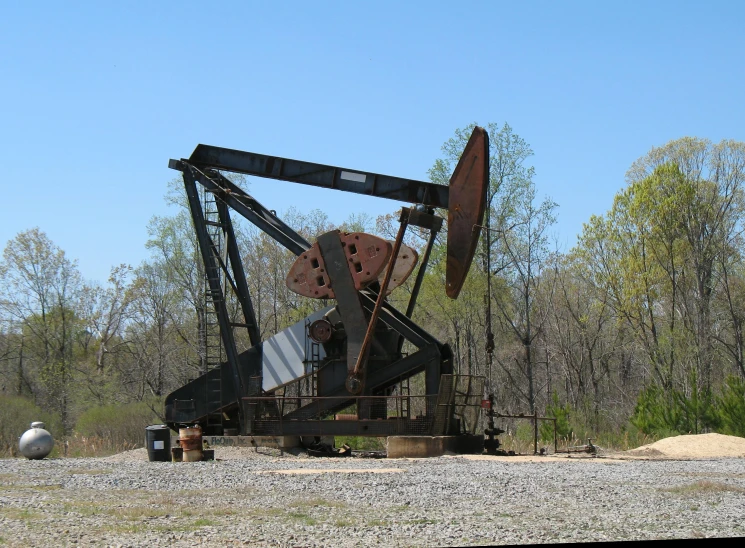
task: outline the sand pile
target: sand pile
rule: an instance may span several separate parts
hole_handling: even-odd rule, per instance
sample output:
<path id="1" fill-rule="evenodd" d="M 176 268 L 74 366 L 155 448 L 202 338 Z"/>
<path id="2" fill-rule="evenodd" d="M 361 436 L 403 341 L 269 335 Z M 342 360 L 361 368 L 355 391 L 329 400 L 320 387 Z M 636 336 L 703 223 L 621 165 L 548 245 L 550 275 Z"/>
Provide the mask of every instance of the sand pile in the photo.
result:
<path id="1" fill-rule="evenodd" d="M 745 457 L 745 438 L 714 433 L 709 434 L 683 435 L 665 438 L 658 441 L 623 453 L 625 455 L 637 457 L 668 458 L 710 458 L 733 457 Z"/>

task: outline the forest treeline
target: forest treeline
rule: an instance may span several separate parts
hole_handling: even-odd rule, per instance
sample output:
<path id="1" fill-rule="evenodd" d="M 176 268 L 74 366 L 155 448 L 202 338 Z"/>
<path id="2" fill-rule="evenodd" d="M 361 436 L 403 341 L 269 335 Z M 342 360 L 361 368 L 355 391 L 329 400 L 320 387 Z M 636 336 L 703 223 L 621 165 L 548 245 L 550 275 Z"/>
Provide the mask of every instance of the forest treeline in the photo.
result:
<path id="1" fill-rule="evenodd" d="M 573 250 L 557 249 L 553 230 L 559 205 L 536 194 L 530 146 L 507 125 L 490 124 L 490 181 L 485 227 L 469 277 L 457 301 L 445 297 L 445 228 L 437 240 L 413 318 L 442 341 L 451 343 L 458 373 L 486 375 L 502 413 L 538 413 L 563 417 L 560 435 L 580 426 L 591 432 L 636 430 L 651 434 L 717 431 L 745 436 L 745 272 L 743 230 L 745 215 L 745 143 L 685 137 L 654 148 L 630 166 L 624 184 L 606 213 L 588 218 Z M 23 397 L 56 419 L 68 435 L 90 411 L 145 404 L 159 412 L 163 396 L 204 371 L 205 281 L 195 236 L 178 180 L 166 198 L 180 206 L 176 214 L 155 218 L 148 224 L 150 257 L 139 266 L 116 265 L 105 284 L 85 281 L 74 262 L 39 228 L 26 229 L 6 244 L 0 264 L 0 398 L 17 403 Z M 237 222 L 237 238 L 263 339 L 301 319 L 321 304 L 288 291 L 284 277 L 296 257 L 249 223 Z M 393 239 L 397 229 L 397 212 L 373 220 L 362 212 L 336 228 L 322 211 L 303 213 L 292 207 L 280 217 L 309 240 L 333 228 L 371 232 Z M 431 181 L 446 184 L 473 126 L 457 130 L 429 171 Z M 412 283 L 411 279 L 389 297 L 405 309 Z M 407 244 L 422 250 L 427 237 L 410 229 Z M 248 345 L 247 338 L 237 338 L 240 351 Z"/>

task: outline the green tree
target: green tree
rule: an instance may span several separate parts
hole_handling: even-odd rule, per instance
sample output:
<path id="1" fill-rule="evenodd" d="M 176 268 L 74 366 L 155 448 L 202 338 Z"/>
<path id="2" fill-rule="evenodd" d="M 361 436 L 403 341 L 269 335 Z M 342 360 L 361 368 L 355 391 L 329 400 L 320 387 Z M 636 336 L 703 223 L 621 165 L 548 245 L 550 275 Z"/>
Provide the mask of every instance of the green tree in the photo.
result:
<path id="1" fill-rule="evenodd" d="M 571 406 L 568 402 L 562 405 L 559 400 L 558 394 L 554 391 L 551 395 L 550 401 L 546 407 L 546 416 L 556 418 L 556 434 L 559 439 L 563 438 L 567 439 L 571 437 L 573 432 L 570 421 L 572 410 Z M 544 421 L 540 425 L 541 439 L 546 440 L 552 440 L 554 432 L 554 427 L 552 423 Z"/>
<path id="2" fill-rule="evenodd" d="M 483 315 L 485 322 L 485 347 L 493 349 L 492 314 L 493 307 L 497 308 L 504 332 L 508 337 L 516 339 L 522 347 L 523 357 L 515 361 L 514 356 L 498 361 L 505 379 L 533 411 L 536 399 L 533 343 L 541 329 L 544 318 L 535 321 L 534 293 L 541 279 L 542 269 L 548 256 L 547 243 L 547 228 L 554 223 L 556 204 L 548 198 L 537 204 L 533 179 L 535 169 L 527 163 L 533 152 L 528 143 L 514 132 L 506 122 L 501 128 L 497 124 L 491 123 L 486 126 L 489 137 L 490 162 L 485 227 L 481 234 L 479 266 L 484 273 L 497 271 L 501 279 L 495 283 L 495 292 L 491 291 L 492 280 L 489 276 L 484 288 L 491 297 L 482 299 Z M 444 156 L 436 161 L 429 171 L 430 180 L 446 185 L 476 123 L 456 131 L 454 136 L 442 146 Z M 491 363 L 487 372 L 492 379 Z M 486 358 L 491 359 L 491 349 Z"/>
<path id="3" fill-rule="evenodd" d="M 37 227 L 20 233 L 6 245 L 0 267 L 0 306 L 4 314 L 21 326 L 25 354 L 22 366 L 32 368 L 34 397 L 46 407 L 58 413 L 66 432 L 72 427 L 70 412 L 75 360 L 75 342 L 83 327 L 80 312 L 80 296 L 82 281 L 75 263 Z"/>
<path id="4" fill-rule="evenodd" d="M 609 302 L 618 318 L 629 326 L 641 348 L 645 351 L 656 382 L 668 390 L 672 388 L 677 357 L 676 349 L 683 345 L 685 333 L 677 318 L 679 287 L 679 264 L 683 264 L 678 237 L 675 233 L 675 227 L 665 221 L 667 208 L 656 208 L 660 185 L 669 175 L 676 176 L 674 165 L 656 170 L 655 174 L 640 182 L 633 184 L 617 195 L 612 208 L 604 217 L 593 216 L 585 226 L 579 242 L 579 254 L 591 273 L 588 277 L 598 290 L 609 295 Z"/>
<path id="5" fill-rule="evenodd" d="M 555 271 L 551 266 L 551 251 L 549 245 L 549 229 L 556 221 L 555 212 L 558 205 L 548 197 L 537 205 L 535 187 L 532 181 L 526 183 L 511 199 L 513 203 L 510 215 L 503 220 L 506 224 L 499 231 L 500 236 L 497 242 L 502 263 L 498 265 L 497 273 L 505 280 L 507 291 L 499 293 L 495 301 L 503 327 L 522 345 L 523 353 L 522 359 L 516 359 L 517 370 L 527 384 L 525 390 L 521 383 L 514 383 L 515 388 L 520 392 L 527 403 L 531 414 L 535 413 L 537 393 L 536 342 L 543 331 L 550 308 L 538 309 L 536 297 L 541 290 L 548 291 L 550 300 L 553 293 Z M 507 364 L 499 363 L 506 371 Z"/>
<path id="6" fill-rule="evenodd" d="M 634 164 L 627 175 L 629 186 L 617 195 L 612 208 L 605 216 L 592 218 L 584 228 L 578 248 L 591 273 L 588 277 L 598 289 L 605 291 L 616 316 L 628 326 L 638 345 L 645 353 L 654 382 L 667 392 L 692 390 L 687 383 L 694 369 L 698 394 L 711 394 L 713 369 L 727 353 L 736 357 L 742 345 L 738 340 L 740 316 L 737 293 L 732 291 L 741 242 L 741 223 L 745 174 L 745 149 L 743 144 L 727 141 L 714 146 L 707 140 L 683 138 L 654 150 Z M 726 314 L 715 316 L 716 294 L 722 291 Z M 716 342 L 721 342 L 725 354 L 717 351 Z"/>
<path id="7" fill-rule="evenodd" d="M 615 381 L 614 372 L 614 357 L 623 353 L 625 345 L 623 330 L 617 329 L 608 294 L 592 286 L 584 277 L 589 268 L 577 253 L 570 253 L 556 260 L 555 267 L 556 290 L 542 307 L 551 309 L 545 336 L 545 342 L 553 363 L 547 370 L 547 384 L 549 391 L 553 385 L 561 386 L 550 376 L 555 375 L 563 381 L 567 399 L 576 409 L 591 401 L 593 409 L 585 409 L 587 415 L 591 417 L 597 427 L 601 411 L 607 408 L 606 402 L 610 394 L 611 380 Z M 623 386 L 627 380 L 622 377 L 618 379 L 618 386 Z"/>
<path id="8" fill-rule="evenodd" d="M 131 319 L 127 328 L 128 351 L 130 358 L 119 371 L 123 384 L 134 399 L 141 400 L 149 395 L 162 396 L 172 389 L 200 373 L 194 365 L 194 356 L 191 352 L 193 348 L 183 340 L 178 324 L 189 319 L 182 314 L 185 308 L 181 300 L 182 296 L 173 280 L 169 275 L 169 270 L 161 261 L 153 260 L 142 264 L 135 270 L 136 278 L 133 284 L 133 301 L 131 307 Z M 183 366 L 192 362 L 192 369 Z"/>
<path id="9" fill-rule="evenodd" d="M 728 377 L 720 395 L 716 398 L 718 417 L 720 425 L 720 432 L 730 435 L 745 437 L 745 381 L 741 377 L 733 376 Z"/>
<path id="10" fill-rule="evenodd" d="M 180 306 L 168 309 L 170 313 L 175 315 L 174 324 L 182 341 L 190 350 L 184 369 L 203 372 L 206 368 L 206 354 L 204 348 L 203 336 L 205 321 L 205 275 L 201 257 L 191 219 L 187 211 L 183 210 L 170 217 L 154 217 L 148 227 L 149 239 L 146 246 L 151 252 L 152 264 L 163 273 L 158 275 L 167 281 L 178 294 L 178 302 Z"/>
<path id="11" fill-rule="evenodd" d="M 655 197 L 662 200 L 658 205 L 670 203 L 669 213 L 672 224 L 680 235 L 680 245 L 685 247 L 685 264 L 681 265 L 681 275 L 688 283 L 686 295 L 691 297 L 685 304 L 694 344 L 693 350 L 699 382 L 707 391 L 711 386 L 711 369 L 714 357 L 712 330 L 712 302 L 720 273 L 716 267 L 721 264 L 721 255 L 728 252 L 740 235 L 743 210 L 743 186 L 745 182 L 745 143 L 727 140 L 714 145 L 710 140 L 685 137 L 655 148 L 634 163 L 627 174 L 627 180 L 632 184 L 643 181 L 665 169 L 675 169 L 675 176 L 662 179 L 673 184 L 658 186 L 659 192 Z M 668 208 L 663 208 L 663 215 L 668 215 Z"/>

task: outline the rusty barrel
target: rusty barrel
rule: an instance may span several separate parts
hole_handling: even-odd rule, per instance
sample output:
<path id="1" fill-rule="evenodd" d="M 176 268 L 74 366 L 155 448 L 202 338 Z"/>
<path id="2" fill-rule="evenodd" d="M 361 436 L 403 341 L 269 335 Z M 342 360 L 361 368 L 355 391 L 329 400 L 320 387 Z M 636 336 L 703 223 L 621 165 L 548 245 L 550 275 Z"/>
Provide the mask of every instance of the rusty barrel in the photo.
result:
<path id="1" fill-rule="evenodd" d="M 202 461 L 202 430 L 200 426 L 196 425 L 194 426 L 180 428 L 178 442 L 183 451 L 183 461 L 186 462 Z"/>

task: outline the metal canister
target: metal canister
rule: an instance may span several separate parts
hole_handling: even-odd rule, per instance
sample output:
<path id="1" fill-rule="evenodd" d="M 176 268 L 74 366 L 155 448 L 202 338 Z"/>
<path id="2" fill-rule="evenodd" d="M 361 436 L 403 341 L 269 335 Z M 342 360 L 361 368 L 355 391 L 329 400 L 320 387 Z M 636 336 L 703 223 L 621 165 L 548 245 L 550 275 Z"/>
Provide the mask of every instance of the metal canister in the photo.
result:
<path id="1" fill-rule="evenodd" d="M 183 462 L 193 462 L 202 460 L 202 428 L 198 425 L 188 427 L 180 428 L 178 442 L 183 451 Z"/>
<path id="2" fill-rule="evenodd" d="M 28 459 L 44 459 L 52 450 L 54 445 L 54 441 L 50 433 L 46 430 L 44 422 L 32 422 L 29 429 L 19 438 L 19 451 Z"/>
<path id="3" fill-rule="evenodd" d="M 171 460 L 171 443 L 170 428 L 166 425 L 161 424 L 159 425 L 150 425 L 146 427 L 146 434 L 145 439 L 148 452 L 148 457 L 150 462 L 161 461 L 165 462 Z"/>

